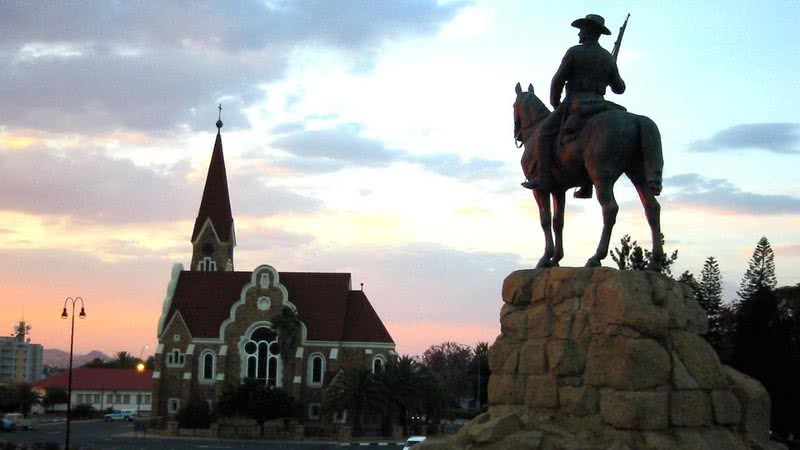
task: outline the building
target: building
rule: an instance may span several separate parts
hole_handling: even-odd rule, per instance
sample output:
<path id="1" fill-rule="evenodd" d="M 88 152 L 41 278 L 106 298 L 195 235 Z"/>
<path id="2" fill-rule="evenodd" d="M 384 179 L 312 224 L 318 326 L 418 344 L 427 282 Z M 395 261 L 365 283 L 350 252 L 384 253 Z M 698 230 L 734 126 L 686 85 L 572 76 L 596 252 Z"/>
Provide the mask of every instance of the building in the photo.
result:
<path id="1" fill-rule="evenodd" d="M 223 123 L 217 121 L 218 130 L 199 210 L 191 236 L 193 252 L 188 270 L 178 263 L 173 268 L 157 329 L 158 342 L 153 377 L 153 414 L 166 417 L 174 416 L 192 395 L 216 404 L 226 385 L 238 385 L 248 378 L 285 390 L 304 406 L 307 421 L 319 421 L 323 392 L 338 373 L 357 366 L 379 371 L 390 356 L 395 355 L 395 343 L 362 290 L 353 290 L 351 273 L 280 272 L 267 263 L 249 271 L 236 271 L 234 255 L 236 236 L 230 202 L 220 129 Z M 300 340 L 289 358 L 281 358 L 280 351 L 283 338 L 273 324 L 274 318 L 287 308 L 297 313 L 301 323 Z"/>
<path id="2" fill-rule="evenodd" d="M 7 337 L 0 337 L 0 383 L 33 383 L 43 378 L 43 365 L 42 361 L 43 349 L 42 345 L 30 343 L 29 334 L 31 327 L 22 319 L 14 328 L 14 335 Z"/>
<path id="3" fill-rule="evenodd" d="M 141 412 L 151 412 L 151 402 L 152 372 L 148 370 L 140 372 L 135 369 L 105 368 L 96 368 L 82 367 L 73 369 L 71 403 L 74 407 L 78 405 L 91 405 L 95 410 L 102 411 L 107 409 L 126 410 L 135 410 Z M 48 389 L 57 388 L 68 390 L 68 381 L 69 373 L 65 371 L 50 376 L 34 384 L 45 394 Z M 66 411 L 66 404 L 54 406 L 54 411 Z"/>

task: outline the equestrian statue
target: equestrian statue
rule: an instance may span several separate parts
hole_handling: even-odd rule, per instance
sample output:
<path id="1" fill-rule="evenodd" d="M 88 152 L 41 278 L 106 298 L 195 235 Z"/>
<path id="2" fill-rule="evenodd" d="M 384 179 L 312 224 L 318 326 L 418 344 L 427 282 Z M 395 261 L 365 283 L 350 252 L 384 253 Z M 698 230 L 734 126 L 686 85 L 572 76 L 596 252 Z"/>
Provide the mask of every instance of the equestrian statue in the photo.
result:
<path id="1" fill-rule="evenodd" d="M 664 256 L 660 226 L 660 206 L 656 198 L 661 193 L 663 162 L 660 133 L 655 123 L 647 117 L 630 113 L 621 106 L 604 99 L 605 89 L 610 86 L 614 93 L 623 94 L 626 85 L 620 76 L 616 61 L 627 21 L 621 28 L 612 53 L 602 48 L 598 43 L 600 35 L 611 35 L 602 16 L 590 14 L 571 23 L 579 30 L 579 44 L 568 50 L 552 80 L 549 100 L 555 111 L 550 111 L 535 94 L 531 84 L 525 92 L 517 82 L 514 109 L 514 137 L 518 147 L 525 146 L 521 162 L 526 181 L 521 185 L 532 190 L 538 205 L 541 224 L 545 237 L 545 250 L 536 267 L 555 267 L 564 256 L 562 239 L 566 190 L 578 186 L 575 198 L 591 198 L 593 186 L 603 212 L 603 230 L 595 254 L 588 259 L 586 266 L 598 266 L 607 255 L 612 231 L 619 210 L 613 191 L 614 184 L 623 173 L 631 180 L 641 199 L 652 235 L 651 270 L 660 270 Z M 551 215 L 550 199 L 552 195 L 553 211 Z M 560 99 L 565 87 L 566 96 Z"/>

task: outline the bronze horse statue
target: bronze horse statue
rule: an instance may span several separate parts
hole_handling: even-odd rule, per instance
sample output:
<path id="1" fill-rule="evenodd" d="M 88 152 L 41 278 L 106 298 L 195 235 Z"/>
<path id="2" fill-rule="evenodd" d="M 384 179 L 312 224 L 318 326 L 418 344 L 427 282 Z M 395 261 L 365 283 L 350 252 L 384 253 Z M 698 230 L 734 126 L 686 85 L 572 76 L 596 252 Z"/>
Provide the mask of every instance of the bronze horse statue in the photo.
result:
<path id="1" fill-rule="evenodd" d="M 649 270 L 660 270 L 664 257 L 660 227 L 660 205 L 655 197 L 661 193 L 663 161 L 660 134 L 656 125 L 651 119 L 619 109 L 611 109 L 589 117 L 571 141 L 556 146 L 557 150 L 551 159 L 552 186 L 549 191 L 534 189 L 533 193 L 538 205 L 541 225 L 545 236 L 545 252 L 538 262 L 537 267 L 557 266 L 564 254 L 562 237 L 566 191 L 573 187 L 593 185 L 603 212 L 603 227 L 601 237 L 595 253 L 586 263 L 587 267 L 598 266 L 607 255 L 612 231 L 618 210 L 613 190 L 614 184 L 624 172 L 631 181 L 639 194 L 652 234 L 652 256 Z M 544 118 L 551 112 L 535 94 L 530 84 L 526 93 L 517 82 L 514 109 L 514 140 L 523 142 L 527 153 L 533 154 L 534 134 Z M 550 198 L 552 194 L 554 211 L 551 216 Z M 523 161 L 523 173 L 531 166 Z"/>

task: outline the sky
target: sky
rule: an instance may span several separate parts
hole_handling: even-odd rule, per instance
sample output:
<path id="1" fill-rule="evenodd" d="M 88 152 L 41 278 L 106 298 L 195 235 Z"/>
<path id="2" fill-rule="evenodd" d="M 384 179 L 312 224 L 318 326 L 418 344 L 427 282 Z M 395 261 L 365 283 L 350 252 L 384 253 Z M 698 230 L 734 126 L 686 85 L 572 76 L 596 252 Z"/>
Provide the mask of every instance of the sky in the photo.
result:
<path id="1" fill-rule="evenodd" d="M 156 327 L 173 264 L 190 262 L 191 234 L 216 133 L 217 105 L 222 103 L 223 140 L 237 239 L 235 262 L 238 271 L 268 264 L 280 271 L 351 272 L 354 288 L 361 284 L 403 354 L 421 354 L 428 346 L 449 340 L 471 345 L 497 337 L 501 282 L 510 271 L 534 266 L 545 245 L 532 193 L 520 187 L 519 151 L 512 143 L 514 85 L 532 83 L 539 97 L 547 99 L 551 78 L 567 48 L 578 43 L 571 21 L 590 13 L 602 14 L 613 34 L 600 40 L 609 51 L 626 14 L 631 14 L 617 63 L 628 90 L 606 98 L 653 119 L 660 128 L 665 161 L 661 220 L 667 251 L 680 251 L 673 272 L 700 272 L 708 255 L 720 261 L 726 300 L 732 300 L 757 240 L 766 235 L 774 248 L 778 285 L 800 284 L 800 89 L 796 89 L 800 62 L 795 29 L 800 17 L 800 0 L 774 0 L 767 2 L 688 1 L 596 2 L 321 0 L 298 1 L 233 1 L 65 2 L 0 2 L 0 324 L 9 333 L 22 316 L 32 325 L 31 340 L 52 349 L 69 347 L 69 325 L 59 317 L 66 297 L 82 296 L 88 317 L 76 323 L 75 350 L 151 354 L 156 342 Z M 596 200 L 567 199 L 564 266 L 581 266 L 594 251 L 603 222 Z M 649 231 L 631 183 L 623 178 L 614 189 L 621 207 L 611 245 L 627 234 L 649 248 Z"/>

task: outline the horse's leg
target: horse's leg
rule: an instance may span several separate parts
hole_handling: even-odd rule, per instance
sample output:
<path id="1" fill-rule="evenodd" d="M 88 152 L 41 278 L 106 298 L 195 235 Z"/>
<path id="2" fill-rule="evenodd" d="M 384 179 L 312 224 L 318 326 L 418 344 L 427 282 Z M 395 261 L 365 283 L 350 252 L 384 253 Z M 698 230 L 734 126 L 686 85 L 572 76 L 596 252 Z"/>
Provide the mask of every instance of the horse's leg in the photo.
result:
<path id="1" fill-rule="evenodd" d="M 664 254 L 661 240 L 660 219 L 660 206 L 651 189 L 643 179 L 637 180 L 634 184 L 636 188 L 643 206 L 651 231 L 652 239 L 652 256 L 647 270 L 660 271 L 662 268 L 662 264 L 664 260 Z"/>
<path id="2" fill-rule="evenodd" d="M 551 265 L 551 259 L 554 253 L 552 232 L 551 227 L 551 221 L 550 198 L 548 193 L 539 191 L 538 189 L 534 189 L 533 193 L 538 205 L 541 225 L 544 232 L 545 242 L 545 250 L 544 254 L 537 263 L 537 268 L 548 267 Z"/>
<path id="3" fill-rule="evenodd" d="M 553 266 L 558 266 L 560 261 L 564 257 L 563 242 L 563 234 L 565 211 L 565 205 L 566 191 L 559 191 L 552 194 L 553 196 L 553 228 L 555 236 L 555 249 L 552 261 Z"/>
<path id="4" fill-rule="evenodd" d="M 603 215 L 603 228 L 600 241 L 595 254 L 587 261 L 586 266 L 588 267 L 601 266 L 601 260 L 607 256 L 612 231 L 615 223 L 618 210 L 618 206 L 613 193 L 613 181 L 605 180 L 596 184 L 598 202 L 600 203 Z"/>

